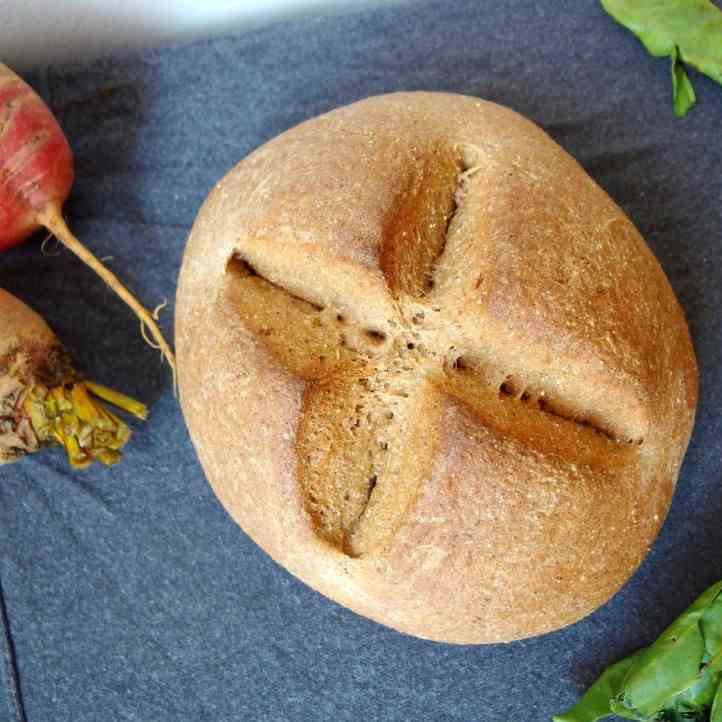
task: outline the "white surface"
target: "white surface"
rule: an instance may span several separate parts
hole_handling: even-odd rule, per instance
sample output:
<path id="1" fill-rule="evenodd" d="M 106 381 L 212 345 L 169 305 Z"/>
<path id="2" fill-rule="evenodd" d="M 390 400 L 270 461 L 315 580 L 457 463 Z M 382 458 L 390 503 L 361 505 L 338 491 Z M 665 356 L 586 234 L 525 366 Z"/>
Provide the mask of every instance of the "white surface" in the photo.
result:
<path id="1" fill-rule="evenodd" d="M 289 17 L 342 12 L 385 3 L 381 0 L 199 0 L 32 0 L 0 0 L 0 61 L 20 69 L 35 65 L 97 55 L 126 48 L 161 45 L 176 39 L 201 37 L 230 32 Z"/>

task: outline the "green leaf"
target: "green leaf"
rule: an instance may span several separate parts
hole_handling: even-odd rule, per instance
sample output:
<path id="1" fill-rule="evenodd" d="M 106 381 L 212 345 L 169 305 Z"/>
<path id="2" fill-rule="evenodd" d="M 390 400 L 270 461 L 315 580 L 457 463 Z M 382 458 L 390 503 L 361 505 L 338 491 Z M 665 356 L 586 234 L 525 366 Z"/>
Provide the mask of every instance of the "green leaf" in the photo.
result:
<path id="1" fill-rule="evenodd" d="M 655 722 L 709 722 L 709 708 L 704 709 L 691 712 L 689 711 L 674 711 L 665 713 L 661 716 L 655 718 Z"/>
<path id="2" fill-rule="evenodd" d="M 687 713 L 710 708 L 720 681 L 720 672 L 706 666 L 701 672 L 698 679 L 687 688 L 666 702 L 663 710 L 667 712 Z"/>
<path id="3" fill-rule="evenodd" d="M 722 85 L 722 11 L 709 0 L 601 0 L 604 9 L 618 22 L 636 35 L 653 56 L 672 58 L 672 74 L 674 89 L 674 111 L 679 116 L 684 115 L 695 102 L 694 90 L 681 63 L 694 67 Z"/>
<path id="4" fill-rule="evenodd" d="M 705 641 L 706 652 L 710 659 L 722 656 L 722 585 L 703 615 L 701 622 L 702 630 Z"/>
<path id="5" fill-rule="evenodd" d="M 710 722 L 722 722 L 722 684 L 719 685 L 712 707 L 710 717 Z"/>
<path id="6" fill-rule="evenodd" d="M 623 698 L 625 706 L 638 710 L 642 715 L 653 717 L 672 703 L 673 698 L 691 687 L 700 680 L 700 671 L 706 652 L 701 622 L 706 611 L 717 599 L 722 589 L 722 581 L 706 591 L 649 647 L 639 657 L 625 679 Z"/>
<path id="7" fill-rule="evenodd" d="M 554 717 L 554 722 L 594 722 L 614 714 L 622 718 L 642 722 L 722 722 L 722 580 L 708 589 L 650 646 L 608 668 L 575 706 L 563 714 Z"/>
<path id="8" fill-rule="evenodd" d="M 689 713 L 700 710 L 708 711 L 712 704 L 716 693 L 722 679 L 722 590 L 720 590 L 703 613 L 700 622 L 701 631 L 704 641 L 705 651 L 703 657 L 703 664 L 697 679 L 686 689 L 666 703 L 665 708 L 667 712 Z M 707 722 L 708 718 L 706 714 L 702 719 Z"/>
<path id="9" fill-rule="evenodd" d="M 564 713 L 553 718 L 554 722 L 594 722 L 616 713 L 611 707 L 612 701 L 621 693 L 626 676 L 633 663 L 643 650 L 641 650 L 609 667 L 589 689 L 578 703 Z M 634 717 L 627 719 L 637 719 Z"/>
<path id="10" fill-rule="evenodd" d="M 699 618 L 685 618 L 686 623 L 669 630 L 648 649 L 626 679 L 623 699 L 626 706 L 637 709 L 644 715 L 651 717 L 664 708 L 670 699 L 691 686 L 697 679 L 704 651 L 704 643 L 699 627 Z"/>
<path id="11" fill-rule="evenodd" d="M 637 721 L 638 722 L 647 722 L 648 718 L 642 716 L 638 711 L 630 709 L 624 705 L 622 701 L 616 699 L 611 702 L 610 707 L 613 713 L 617 716 L 624 719 Z"/>
<path id="12" fill-rule="evenodd" d="M 676 116 L 681 118 L 685 116 L 695 103 L 696 98 L 694 89 L 684 68 L 684 66 L 679 60 L 677 47 L 676 46 L 671 57 L 671 71 L 673 87 L 673 107 Z"/>

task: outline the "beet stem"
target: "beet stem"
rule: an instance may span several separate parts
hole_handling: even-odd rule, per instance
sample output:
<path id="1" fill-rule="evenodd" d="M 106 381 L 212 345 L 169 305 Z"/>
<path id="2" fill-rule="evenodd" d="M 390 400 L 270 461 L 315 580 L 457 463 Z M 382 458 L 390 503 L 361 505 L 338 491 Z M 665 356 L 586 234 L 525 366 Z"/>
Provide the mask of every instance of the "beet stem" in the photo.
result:
<path id="1" fill-rule="evenodd" d="M 148 408 L 140 402 L 126 395 L 109 388 L 103 385 L 89 381 L 85 381 L 85 387 L 95 396 L 129 413 L 142 420 L 146 420 L 148 416 Z"/>
<path id="2" fill-rule="evenodd" d="M 35 384 L 21 403 L 20 410 L 29 421 L 40 445 L 55 443 L 64 446 L 70 465 L 75 469 L 85 469 L 96 460 L 110 467 L 121 460 L 123 450 L 131 435 L 131 430 L 123 421 L 93 398 L 95 396 L 132 413 L 140 418 L 147 418 L 147 408 L 138 401 L 100 385 L 89 382 L 77 382 L 49 388 L 41 384 Z"/>

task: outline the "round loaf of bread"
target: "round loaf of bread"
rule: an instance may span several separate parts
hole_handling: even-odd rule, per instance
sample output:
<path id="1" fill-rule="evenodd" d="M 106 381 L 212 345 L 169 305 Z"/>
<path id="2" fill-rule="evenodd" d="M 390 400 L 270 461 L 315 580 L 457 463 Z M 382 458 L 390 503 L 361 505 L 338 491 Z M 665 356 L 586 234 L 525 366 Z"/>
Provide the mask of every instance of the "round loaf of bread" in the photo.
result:
<path id="1" fill-rule="evenodd" d="M 310 586 L 360 614 L 413 636 L 454 643 L 488 643 L 518 639 L 554 630 L 584 617 L 612 596 L 641 563 L 665 518 L 692 428 L 697 396 L 697 369 L 685 319 L 663 271 L 631 222 L 575 161 L 534 124 L 507 108 L 475 98 L 443 93 L 401 93 L 370 98 L 298 125 L 256 150 L 217 184 L 198 215 L 185 252 L 177 302 L 177 344 L 182 405 L 195 447 L 215 493 L 233 518 L 270 556 Z"/>

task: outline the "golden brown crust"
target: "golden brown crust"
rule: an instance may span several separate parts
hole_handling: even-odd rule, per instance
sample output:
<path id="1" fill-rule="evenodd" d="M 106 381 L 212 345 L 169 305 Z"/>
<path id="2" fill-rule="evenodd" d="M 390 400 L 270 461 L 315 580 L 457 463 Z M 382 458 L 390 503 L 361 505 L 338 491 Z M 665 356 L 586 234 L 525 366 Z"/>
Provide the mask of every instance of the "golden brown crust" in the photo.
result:
<path id="1" fill-rule="evenodd" d="M 258 149 L 216 185 L 198 216 L 186 251 L 178 294 L 177 341 L 182 405 L 200 460 L 221 502 L 249 535 L 278 562 L 316 589 L 359 613 L 417 637 L 457 643 L 503 642 L 554 630 L 591 612 L 613 594 L 641 562 L 664 520 L 693 423 L 698 377 L 686 323 L 662 270 L 628 219 L 572 159 L 536 126 L 508 109 L 475 98 L 437 93 L 401 93 L 368 99 L 304 123 Z"/>

